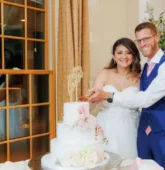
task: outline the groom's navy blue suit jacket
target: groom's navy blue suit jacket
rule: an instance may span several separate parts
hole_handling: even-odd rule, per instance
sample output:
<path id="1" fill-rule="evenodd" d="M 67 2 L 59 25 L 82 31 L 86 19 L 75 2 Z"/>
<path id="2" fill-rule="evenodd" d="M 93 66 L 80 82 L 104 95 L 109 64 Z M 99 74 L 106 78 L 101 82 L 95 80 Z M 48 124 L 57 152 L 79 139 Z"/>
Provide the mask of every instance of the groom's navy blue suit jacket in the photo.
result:
<path id="1" fill-rule="evenodd" d="M 139 130 L 145 130 L 149 125 L 151 128 L 153 133 L 154 132 L 158 132 L 164 130 L 165 130 L 165 96 L 151 106 L 147 108 L 143 108 L 142 111 L 139 126 Z M 155 65 L 152 71 L 148 77 L 147 76 L 147 70 L 148 64 L 146 64 L 142 73 L 141 79 L 140 82 L 140 90 L 144 92 L 151 83 L 156 76 L 157 76 L 159 67 L 161 64 L 165 62 L 165 53 L 161 58 L 160 62 Z"/>

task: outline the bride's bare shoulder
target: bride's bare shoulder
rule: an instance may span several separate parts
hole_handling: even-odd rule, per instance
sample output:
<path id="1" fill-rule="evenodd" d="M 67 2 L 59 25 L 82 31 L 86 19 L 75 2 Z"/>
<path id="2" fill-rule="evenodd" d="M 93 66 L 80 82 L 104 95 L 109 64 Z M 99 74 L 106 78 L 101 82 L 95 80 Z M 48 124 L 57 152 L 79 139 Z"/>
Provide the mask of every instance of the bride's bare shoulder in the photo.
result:
<path id="1" fill-rule="evenodd" d="M 101 70 L 102 74 L 112 74 L 116 73 L 116 69 L 109 69 L 105 68 Z"/>
<path id="2" fill-rule="evenodd" d="M 113 69 L 109 69 L 105 68 L 103 69 L 97 74 L 97 78 L 96 79 L 100 81 L 103 81 L 105 85 L 105 83 L 111 78 L 115 76 L 112 76 L 115 74 L 115 70 Z"/>

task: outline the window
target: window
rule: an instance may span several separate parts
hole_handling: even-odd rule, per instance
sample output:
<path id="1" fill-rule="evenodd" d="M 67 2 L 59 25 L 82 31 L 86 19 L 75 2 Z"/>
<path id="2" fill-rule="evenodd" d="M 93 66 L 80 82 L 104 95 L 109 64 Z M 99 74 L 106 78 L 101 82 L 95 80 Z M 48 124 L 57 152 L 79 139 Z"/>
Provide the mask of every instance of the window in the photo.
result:
<path id="1" fill-rule="evenodd" d="M 51 1 L 43 0 L 0 0 L 0 12 L 1 16 L 0 21 L 0 154 L 0 163 L 7 161 L 17 161 L 29 159 L 48 152 L 49 150 L 49 140 L 55 136 L 55 82 L 54 84 L 55 76 L 54 70 L 50 70 L 49 51 L 48 45 L 49 43 L 49 34 L 48 30 L 50 15 L 48 6 Z"/>

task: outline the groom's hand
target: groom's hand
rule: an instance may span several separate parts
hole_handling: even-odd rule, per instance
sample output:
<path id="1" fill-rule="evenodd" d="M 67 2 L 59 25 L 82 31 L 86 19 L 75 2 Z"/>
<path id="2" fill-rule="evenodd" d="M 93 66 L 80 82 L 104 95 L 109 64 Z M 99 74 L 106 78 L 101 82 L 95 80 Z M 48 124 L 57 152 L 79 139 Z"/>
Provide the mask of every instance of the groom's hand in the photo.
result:
<path id="1" fill-rule="evenodd" d="M 91 96 L 95 93 L 93 89 L 89 89 L 85 95 L 80 97 L 79 100 L 82 101 L 88 101 L 88 100 L 90 97 Z"/>
<path id="2" fill-rule="evenodd" d="M 94 103 L 98 103 L 104 100 L 107 100 L 108 96 L 109 98 L 110 93 L 109 92 L 105 92 L 102 90 L 95 90 L 95 93 L 87 100 L 90 102 Z"/>

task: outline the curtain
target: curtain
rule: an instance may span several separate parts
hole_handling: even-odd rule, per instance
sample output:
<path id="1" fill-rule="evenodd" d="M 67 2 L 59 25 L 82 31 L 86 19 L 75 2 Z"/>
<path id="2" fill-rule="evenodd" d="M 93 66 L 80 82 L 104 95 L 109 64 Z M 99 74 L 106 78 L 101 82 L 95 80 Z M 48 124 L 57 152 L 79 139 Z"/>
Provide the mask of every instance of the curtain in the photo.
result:
<path id="1" fill-rule="evenodd" d="M 88 0 L 59 0 L 59 7 L 58 34 L 58 38 L 57 73 L 57 108 L 58 120 L 62 119 L 63 113 L 63 106 L 64 102 L 69 102 L 69 98 L 67 86 L 67 77 L 72 71 L 73 67 L 78 66 L 82 66 L 83 72 L 83 77 L 81 82 L 78 87 L 78 93 L 79 97 L 82 95 L 84 95 L 89 87 L 89 70 L 90 65 L 89 46 L 89 31 L 88 24 L 89 26 L 88 19 Z"/>

